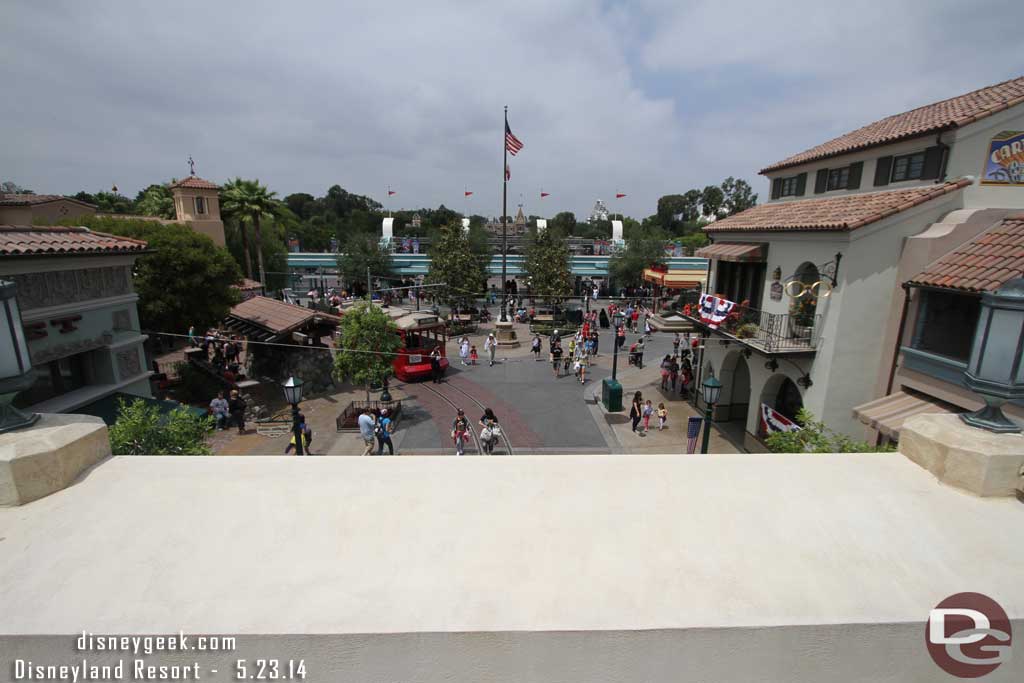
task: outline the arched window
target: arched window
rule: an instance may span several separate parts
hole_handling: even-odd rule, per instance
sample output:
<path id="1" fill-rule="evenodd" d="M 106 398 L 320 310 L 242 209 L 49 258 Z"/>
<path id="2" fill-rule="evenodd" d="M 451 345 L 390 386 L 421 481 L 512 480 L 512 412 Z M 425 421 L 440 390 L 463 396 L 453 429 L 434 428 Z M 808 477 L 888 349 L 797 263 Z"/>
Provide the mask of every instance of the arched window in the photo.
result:
<path id="1" fill-rule="evenodd" d="M 793 285 L 792 290 L 796 290 L 801 296 L 792 296 L 790 304 L 790 313 L 796 324 L 806 327 L 811 327 L 814 323 L 814 318 L 817 308 L 817 298 L 812 294 L 811 286 L 820 281 L 820 274 L 816 266 L 809 262 L 805 262 L 797 268 L 795 279 L 803 285 L 799 288 Z"/>

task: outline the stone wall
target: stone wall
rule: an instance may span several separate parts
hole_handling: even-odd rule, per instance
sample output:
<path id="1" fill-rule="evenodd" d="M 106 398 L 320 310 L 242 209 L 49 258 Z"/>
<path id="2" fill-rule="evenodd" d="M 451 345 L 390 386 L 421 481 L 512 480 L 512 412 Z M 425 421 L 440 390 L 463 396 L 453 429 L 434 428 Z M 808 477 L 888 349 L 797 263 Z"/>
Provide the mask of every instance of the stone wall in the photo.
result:
<path id="1" fill-rule="evenodd" d="M 292 376 L 302 380 L 305 384 L 304 392 L 306 396 L 332 391 L 336 388 L 332 375 L 333 367 L 333 355 L 327 347 L 298 347 L 254 346 L 250 350 L 247 373 L 252 378 L 278 383 L 282 383 Z"/>

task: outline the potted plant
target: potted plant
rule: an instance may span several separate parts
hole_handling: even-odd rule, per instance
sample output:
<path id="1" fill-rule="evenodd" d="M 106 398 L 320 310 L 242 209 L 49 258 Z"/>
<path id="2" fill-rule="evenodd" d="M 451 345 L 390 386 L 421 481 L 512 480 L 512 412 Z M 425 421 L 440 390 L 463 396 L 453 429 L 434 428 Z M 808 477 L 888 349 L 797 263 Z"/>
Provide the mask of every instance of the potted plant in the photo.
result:
<path id="1" fill-rule="evenodd" d="M 814 325 L 817 300 L 811 297 L 806 295 L 795 299 L 791 302 L 790 310 L 791 322 L 793 327 L 794 333 L 797 338 L 809 338 Z"/>

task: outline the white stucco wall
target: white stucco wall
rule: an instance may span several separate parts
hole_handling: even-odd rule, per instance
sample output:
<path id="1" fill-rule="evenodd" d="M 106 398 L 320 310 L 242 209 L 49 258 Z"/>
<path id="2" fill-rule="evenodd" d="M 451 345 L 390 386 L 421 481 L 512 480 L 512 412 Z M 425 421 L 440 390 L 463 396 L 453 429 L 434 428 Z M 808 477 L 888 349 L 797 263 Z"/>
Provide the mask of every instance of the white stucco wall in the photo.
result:
<path id="1" fill-rule="evenodd" d="M 1005 130 L 1024 131 L 1024 106 L 1020 105 L 986 118 L 957 131 L 952 137 L 954 141 L 950 153 L 947 174 L 949 178 L 971 175 L 980 181 L 983 176 L 991 138 Z M 1012 186 L 985 185 L 978 182 L 964 190 L 964 207 L 969 208 L 1024 208 L 1024 185 Z"/>

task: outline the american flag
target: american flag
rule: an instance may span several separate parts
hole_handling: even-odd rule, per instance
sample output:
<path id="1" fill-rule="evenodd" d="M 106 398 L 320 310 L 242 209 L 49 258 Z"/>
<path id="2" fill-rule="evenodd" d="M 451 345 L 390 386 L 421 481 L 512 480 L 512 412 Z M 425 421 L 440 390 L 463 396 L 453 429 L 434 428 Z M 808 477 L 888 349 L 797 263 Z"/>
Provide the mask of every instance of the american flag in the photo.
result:
<path id="1" fill-rule="evenodd" d="M 522 149 L 524 145 L 519 139 L 515 137 L 506 121 L 505 128 L 505 143 L 506 149 L 513 157 Z"/>
<path id="2" fill-rule="evenodd" d="M 691 454 L 695 453 L 697 440 L 700 434 L 703 418 L 696 416 L 692 416 L 688 418 L 687 435 L 687 453 Z"/>

